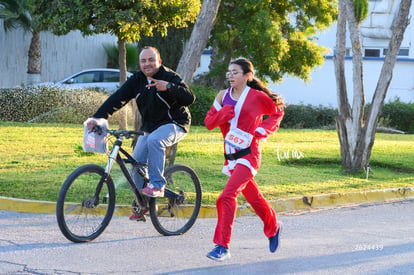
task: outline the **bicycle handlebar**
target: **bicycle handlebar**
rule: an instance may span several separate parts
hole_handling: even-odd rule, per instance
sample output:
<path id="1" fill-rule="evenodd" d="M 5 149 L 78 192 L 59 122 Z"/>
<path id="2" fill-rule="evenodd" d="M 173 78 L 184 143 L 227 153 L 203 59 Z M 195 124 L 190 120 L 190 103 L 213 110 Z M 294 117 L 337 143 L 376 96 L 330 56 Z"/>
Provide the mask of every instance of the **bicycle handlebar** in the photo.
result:
<path id="1" fill-rule="evenodd" d="M 92 130 L 92 132 L 94 132 L 98 134 L 99 135 L 106 134 L 106 133 L 114 136 L 118 138 L 122 136 L 128 139 L 131 138 L 136 135 L 138 136 L 140 135 L 144 135 L 144 132 L 140 131 L 124 130 L 114 130 L 106 129 L 100 126 L 96 125 L 95 125 Z"/>

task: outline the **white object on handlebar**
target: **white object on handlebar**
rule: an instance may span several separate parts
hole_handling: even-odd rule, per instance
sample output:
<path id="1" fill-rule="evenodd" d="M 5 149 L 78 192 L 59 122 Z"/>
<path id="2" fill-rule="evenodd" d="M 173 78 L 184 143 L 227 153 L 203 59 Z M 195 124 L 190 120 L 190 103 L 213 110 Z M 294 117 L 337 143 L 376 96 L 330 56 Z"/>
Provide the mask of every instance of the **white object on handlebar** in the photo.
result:
<path id="1" fill-rule="evenodd" d="M 99 119 L 93 118 L 88 118 L 84 123 L 83 150 L 87 152 L 101 153 L 105 154 L 108 150 L 107 136 L 108 122 L 106 119 L 100 118 Z M 98 126 L 102 127 L 102 133 L 100 136 L 98 133 L 90 131 L 89 130 L 87 126 L 87 123 L 91 121 L 92 120 L 96 121 Z"/>

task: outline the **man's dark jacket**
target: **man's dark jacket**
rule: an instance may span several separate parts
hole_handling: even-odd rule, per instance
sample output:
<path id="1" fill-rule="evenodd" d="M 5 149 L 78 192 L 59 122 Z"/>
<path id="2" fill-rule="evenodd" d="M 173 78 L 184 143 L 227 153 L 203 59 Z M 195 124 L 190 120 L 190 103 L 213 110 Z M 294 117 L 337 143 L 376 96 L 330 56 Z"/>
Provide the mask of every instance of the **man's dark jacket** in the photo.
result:
<path id="1" fill-rule="evenodd" d="M 167 91 L 158 91 L 155 87 L 147 88 L 148 82 L 147 78 L 140 70 L 134 74 L 113 94 L 106 100 L 93 116 L 96 118 L 107 118 L 128 103 L 130 100 L 135 98 L 142 118 L 140 131 L 151 132 L 160 126 L 169 123 L 174 123 L 178 125 L 188 132 L 191 122 L 191 115 L 188 108 L 195 100 L 195 95 L 176 72 L 162 65 L 156 74 L 153 75 L 152 79 L 162 80 L 170 82 L 173 86 Z"/>

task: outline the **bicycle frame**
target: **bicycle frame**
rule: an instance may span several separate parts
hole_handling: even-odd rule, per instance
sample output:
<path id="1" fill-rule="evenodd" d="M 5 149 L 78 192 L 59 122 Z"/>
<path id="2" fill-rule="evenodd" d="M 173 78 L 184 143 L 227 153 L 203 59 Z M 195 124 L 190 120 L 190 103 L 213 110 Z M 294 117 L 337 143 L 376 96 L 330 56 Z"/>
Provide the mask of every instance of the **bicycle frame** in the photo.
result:
<path id="1" fill-rule="evenodd" d="M 94 206 L 98 205 L 99 201 L 99 195 L 104 183 L 106 180 L 115 162 L 118 164 L 130 187 L 133 193 L 136 200 L 140 207 L 146 207 L 146 202 L 144 202 L 143 198 L 135 184 L 131 175 L 131 174 L 126 166 L 126 163 L 132 164 L 132 169 L 136 169 L 137 173 L 144 179 L 144 185 L 148 183 L 149 181 L 148 177 L 138 168 L 143 167 L 147 167 L 147 164 L 138 162 L 126 151 L 122 147 L 124 136 L 119 135 L 114 143 L 111 151 L 108 158 L 108 161 L 105 168 L 105 172 L 100 181 L 96 189 L 94 200 Z M 166 187 L 164 194 L 165 197 L 168 197 L 179 201 L 183 199 L 183 195 L 173 192 Z M 122 154 L 124 157 L 123 159 Z"/>
<path id="2" fill-rule="evenodd" d="M 194 170 L 190 166 L 176 164 L 166 168 L 164 175 L 167 182 L 164 197 L 148 198 L 140 193 L 140 188 L 134 184 L 135 171 L 144 181 L 144 185 L 149 182 L 146 170 L 147 164 L 143 162 L 138 162 L 132 155 L 122 148 L 123 141 L 137 135 L 142 135 L 143 132 L 122 130 L 105 130 L 99 134 L 110 134 L 116 138 L 109 154 L 107 163 L 105 167 L 95 164 L 89 164 L 83 165 L 74 170 L 65 180 L 60 190 L 56 205 L 56 215 L 58 224 L 61 231 L 68 240 L 78 243 L 91 241 L 99 236 L 108 225 L 114 213 L 116 204 L 116 189 L 111 173 L 114 163 L 118 164 L 129 185 L 134 197 L 132 204 L 132 212 L 141 218 L 136 221 L 146 221 L 145 214 L 150 216 L 154 228 L 161 234 L 166 236 L 181 235 L 188 231 L 193 225 L 196 220 L 201 207 L 202 193 L 200 180 Z"/>

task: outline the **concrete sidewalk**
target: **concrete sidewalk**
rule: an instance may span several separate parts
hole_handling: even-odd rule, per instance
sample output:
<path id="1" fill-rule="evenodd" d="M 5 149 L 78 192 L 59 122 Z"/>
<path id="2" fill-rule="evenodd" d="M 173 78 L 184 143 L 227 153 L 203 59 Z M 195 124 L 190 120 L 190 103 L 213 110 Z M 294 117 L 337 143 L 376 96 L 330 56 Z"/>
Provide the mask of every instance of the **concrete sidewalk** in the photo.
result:
<path id="1" fill-rule="evenodd" d="M 382 202 L 400 200 L 414 198 L 414 187 L 409 187 L 405 188 L 395 188 L 379 190 L 360 191 L 356 192 L 344 193 L 322 194 L 318 195 L 298 197 L 287 198 L 271 201 L 270 203 L 276 212 L 298 212 L 351 205 L 378 202 Z M 37 201 L 9 198 L 0 196 L 0 210 L 4 210 L 18 212 L 55 214 L 56 202 Z M 212 218 L 216 217 L 216 211 L 215 206 L 202 206 L 200 211 L 199 218 Z M 116 205 L 114 216 L 129 216 L 131 212 L 131 205 Z M 238 206 L 237 216 L 250 216 L 255 214 L 250 205 L 246 204 Z"/>

